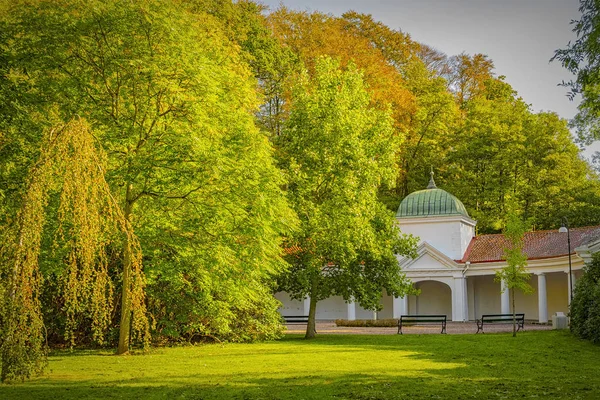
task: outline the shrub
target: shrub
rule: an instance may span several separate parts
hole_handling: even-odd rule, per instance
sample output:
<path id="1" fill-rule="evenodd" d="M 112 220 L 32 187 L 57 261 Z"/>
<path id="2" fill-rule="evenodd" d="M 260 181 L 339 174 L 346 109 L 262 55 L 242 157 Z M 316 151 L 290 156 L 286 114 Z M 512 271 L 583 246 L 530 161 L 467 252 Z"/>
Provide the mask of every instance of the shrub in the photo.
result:
<path id="1" fill-rule="evenodd" d="M 600 253 L 595 253 L 592 259 L 592 262 L 584 267 L 584 274 L 578 281 L 575 289 L 570 311 L 571 321 L 570 328 L 573 333 L 578 336 L 596 343 L 600 343 Z"/>
<path id="2" fill-rule="evenodd" d="M 393 319 L 371 320 L 353 320 L 337 319 L 335 322 L 336 326 L 355 327 L 398 327 L 398 319 Z"/>

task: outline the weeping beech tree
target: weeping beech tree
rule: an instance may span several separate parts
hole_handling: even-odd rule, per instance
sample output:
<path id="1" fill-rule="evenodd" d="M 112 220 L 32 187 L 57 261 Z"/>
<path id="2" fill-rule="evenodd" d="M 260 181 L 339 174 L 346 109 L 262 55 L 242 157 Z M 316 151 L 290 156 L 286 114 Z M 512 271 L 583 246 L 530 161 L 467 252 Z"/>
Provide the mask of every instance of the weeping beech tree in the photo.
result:
<path id="1" fill-rule="evenodd" d="M 149 334 L 149 325 L 146 313 L 141 253 L 141 248 L 129 222 L 112 196 L 104 175 L 105 157 L 95 144 L 89 125 L 82 119 L 75 119 L 66 124 L 51 129 L 45 134 L 38 161 L 30 170 L 28 184 L 13 232 L 13 243 L 5 251 L 3 258 L 10 261 L 7 277 L 2 338 L 2 381 L 23 378 L 41 371 L 45 363 L 46 350 L 43 319 L 39 296 L 44 282 L 38 266 L 43 237 L 50 212 L 49 202 L 54 195 L 58 198 L 56 231 L 54 235 L 54 251 L 61 254 L 64 265 L 63 274 L 64 311 L 67 317 L 65 332 L 71 345 L 75 344 L 74 332 L 83 319 L 82 314 L 90 315 L 93 340 L 102 344 L 114 309 L 114 283 L 109 276 L 106 249 L 110 246 L 122 246 L 123 264 L 119 353 L 127 351 L 130 332 L 130 318 L 133 313 L 133 334 L 147 345 Z"/>

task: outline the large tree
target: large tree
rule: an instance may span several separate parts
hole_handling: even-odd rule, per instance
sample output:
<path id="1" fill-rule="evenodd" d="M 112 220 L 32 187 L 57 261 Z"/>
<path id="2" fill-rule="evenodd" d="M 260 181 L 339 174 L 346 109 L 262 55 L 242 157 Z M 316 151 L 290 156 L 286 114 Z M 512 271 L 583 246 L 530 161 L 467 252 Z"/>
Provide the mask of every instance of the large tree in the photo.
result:
<path id="1" fill-rule="evenodd" d="M 8 228 L 7 244 L 3 253 L 3 292 L 2 300 L 1 373 L 2 381 L 27 377 L 40 371 L 44 364 L 46 351 L 41 298 L 43 279 L 39 264 L 47 222 L 47 215 L 54 215 L 48 209 L 57 202 L 56 219 L 57 233 L 53 241 L 53 252 L 59 253 L 57 262 L 63 262 L 64 306 L 66 321 L 65 335 L 71 344 L 75 344 L 75 331 L 89 319 L 94 341 L 102 344 L 111 319 L 114 287 L 109 275 L 109 257 L 105 250 L 114 244 L 128 247 L 129 283 L 124 287 L 132 313 L 135 317 L 134 330 L 145 343 L 149 343 L 149 325 L 146 311 L 141 253 L 138 240 L 111 192 L 105 178 L 106 159 L 96 143 L 88 124 L 81 120 L 74 120 L 63 126 L 58 126 L 45 133 L 40 158 L 31 169 L 27 181 L 26 192 L 15 224 Z"/>
<path id="2" fill-rule="evenodd" d="M 446 164 L 439 174 L 446 183 L 445 188 L 461 199 L 473 217 L 478 220 L 478 232 L 497 232 L 501 230 L 509 204 L 530 220 L 536 229 L 554 228 L 565 211 L 581 224 L 592 224 L 598 221 L 593 210 L 597 208 L 599 183 L 596 175 L 579 155 L 579 150 L 573 142 L 566 122 L 553 113 L 532 113 L 529 107 L 503 78 L 499 77 L 486 80 L 479 92 L 466 100 L 463 106 L 463 115 L 455 133 L 447 143 L 448 149 Z"/>
<path id="3" fill-rule="evenodd" d="M 268 138 L 257 129 L 253 121 L 259 105 L 255 81 L 236 44 L 231 41 L 220 20 L 207 13 L 201 2 L 160 1 L 149 0 L 121 1 L 12 1 L 2 13 L 0 42 L 0 84 L 7 114 L 2 116 L 3 147 L 10 156 L 0 161 L 15 177 L 24 175 L 40 146 L 41 132 L 56 118 L 67 121 L 78 115 L 88 120 L 100 145 L 108 156 L 106 179 L 127 220 L 132 224 L 144 251 L 144 270 L 154 297 L 148 308 L 160 315 L 157 330 L 175 319 L 190 330 L 186 335 L 214 335 L 241 340 L 275 334 L 278 324 L 275 301 L 268 295 L 270 277 L 286 267 L 280 255 L 280 237 L 295 221 L 280 188 L 284 183 L 273 162 Z M 124 245 L 116 254 L 114 277 L 121 287 L 119 354 L 128 350 L 131 303 L 126 290 L 132 259 L 129 247 Z M 16 185 L 5 193 L 18 206 L 24 187 Z M 180 295 L 189 298 L 188 307 L 177 307 Z M 253 324 L 253 329 L 246 330 L 240 320 Z"/>
<path id="4" fill-rule="evenodd" d="M 434 165 L 438 169 L 443 166 L 443 158 L 446 153 L 448 137 L 453 131 L 458 115 L 453 96 L 447 89 L 447 81 L 438 75 L 438 71 L 420 58 L 424 46 L 413 41 L 407 33 L 391 29 L 382 23 L 374 21 L 371 16 L 348 11 L 342 16 L 347 23 L 346 31 L 364 39 L 380 52 L 387 64 L 393 67 L 397 75 L 389 76 L 413 95 L 413 101 L 409 110 L 401 103 L 392 103 L 393 114 L 404 136 L 403 144 L 397 155 L 397 181 L 393 192 L 382 191 L 382 197 L 391 208 L 396 209 L 401 199 L 413 191 L 423 189 L 423 177 L 427 176 L 424 172 Z"/>
<path id="5" fill-rule="evenodd" d="M 328 58 L 321 58 L 316 64 L 313 78 L 304 73 L 294 88 L 290 116 L 278 142 L 280 163 L 289 176 L 288 196 L 301 221 L 300 230 L 288 240 L 291 269 L 280 277 L 280 288 L 299 300 L 310 295 L 310 309 L 306 338 L 315 336 L 315 316 L 317 302 L 333 295 L 340 295 L 347 301 L 355 300 L 365 308 L 378 309 L 383 289 L 392 296 L 402 296 L 408 291 L 409 285 L 400 270 L 395 254 L 411 254 L 414 248 L 414 240 L 401 236 L 394 224 L 393 215 L 378 201 L 377 192 L 380 185 L 394 179 L 394 157 L 399 141 L 392 128 L 390 113 L 370 107 L 370 98 L 364 87 L 362 75 L 351 63 L 345 70 L 341 68 L 339 62 Z"/>
<path id="6" fill-rule="evenodd" d="M 370 101 L 373 106 L 383 110 L 390 106 L 395 129 L 398 136 L 403 134 L 411 114 L 414 109 L 414 97 L 405 86 L 402 72 L 387 60 L 383 52 L 378 48 L 348 20 L 317 12 L 310 13 L 292 11 L 283 7 L 269 15 L 268 20 L 274 34 L 285 47 L 291 49 L 303 63 L 309 73 L 313 73 L 317 60 L 322 56 L 327 56 L 338 59 L 343 67 L 351 62 L 363 71 L 363 78 L 368 90 L 371 94 Z"/>
<path id="7" fill-rule="evenodd" d="M 576 75 L 576 79 L 569 82 L 562 83 L 571 89 L 569 96 L 572 98 L 579 94 L 583 97 L 579 108 L 579 112 L 573 122 L 578 131 L 578 139 L 585 143 L 600 139 L 600 35 L 600 3 L 596 0 L 580 0 L 579 10 L 581 14 L 581 19 L 572 22 L 574 31 L 577 35 L 577 39 L 573 42 L 568 44 L 566 48 L 557 50 L 552 60 L 559 60 L 565 68 Z"/>

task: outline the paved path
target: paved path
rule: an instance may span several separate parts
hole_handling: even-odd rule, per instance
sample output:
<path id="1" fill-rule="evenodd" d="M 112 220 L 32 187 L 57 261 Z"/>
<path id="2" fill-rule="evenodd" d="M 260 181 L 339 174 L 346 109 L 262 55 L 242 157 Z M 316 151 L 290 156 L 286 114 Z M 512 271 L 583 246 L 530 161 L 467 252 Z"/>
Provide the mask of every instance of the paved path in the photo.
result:
<path id="1" fill-rule="evenodd" d="M 377 334 L 386 335 L 397 334 L 397 328 L 363 327 L 337 327 L 334 321 L 319 321 L 317 324 L 317 334 Z M 447 322 L 447 334 L 475 334 L 477 331 L 477 326 L 475 322 Z M 403 334 L 439 334 L 441 330 L 441 326 L 415 326 L 411 327 L 403 327 Z M 508 324 L 502 324 L 500 325 L 494 325 L 484 326 L 485 332 L 489 333 L 500 332 L 512 333 L 512 325 Z M 306 324 L 292 324 L 287 326 L 287 333 L 294 334 L 304 334 L 306 330 Z M 525 323 L 524 331 L 539 330 L 550 330 L 553 328 L 549 325 L 541 325 L 529 323 Z"/>

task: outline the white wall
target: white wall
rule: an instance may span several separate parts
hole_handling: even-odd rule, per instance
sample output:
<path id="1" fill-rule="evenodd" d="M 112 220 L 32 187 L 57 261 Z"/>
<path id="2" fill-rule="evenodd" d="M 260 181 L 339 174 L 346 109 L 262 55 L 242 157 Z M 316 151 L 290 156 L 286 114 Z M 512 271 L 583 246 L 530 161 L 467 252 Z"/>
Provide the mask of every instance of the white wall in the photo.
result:
<path id="1" fill-rule="evenodd" d="M 414 302 L 414 308 L 410 309 L 411 303 L 409 298 L 409 310 L 411 314 L 436 314 L 447 315 L 448 320 L 452 320 L 452 293 L 450 287 L 443 283 L 435 281 L 422 281 L 415 284 L 416 288 L 421 290 L 421 294 L 417 296 Z M 411 298 L 415 298 L 415 296 L 411 296 Z"/>
<path id="2" fill-rule="evenodd" d="M 495 282 L 494 276 L 473 276 L 468 278 L 468 282 L 473 285 L 474 299 L 474 304 L 470 305 L 470 315 L 472 310 L 475 319 L 479 319 L 483 314 L 497 314 L 501 312 L 501 302 L 500 283 Z M 515 290 L 515 307 L 517 313 L 524 313 L 526 319 L 539 320 L 539 314 L 537 290 L 537 275 L 532 274 L 529 281 L 534 291 L 530 294 L 525 294 L 519 290 Z M 512 311 L 512 300 L 510 306 Z"/>
<path id="3" fill-rule="evenodd" d="M 377 312 L 377 319 L 384 319 L 393 318 L 393 297 L 389 296 L 384 290 L 380 303 L 383 307 L 381 311 Z M 356 319 L 366 319 L 371 320 L 374 316 L 374 311 L 365 309 L 361 307 L 356 302 Z"/>
<path id="4" fill-rule="evenodd" d="M 409 296 L 408 297 L 408 314 L 411 315 L 417 315 L 417 296 L 411 295 Z"/>
<path id="5" fill-rule="evenodd" d="M 367 320 L 372 320 L 374 315 L 372 310 L 366 310 L 358 305 L 358 303 L 356 303 L 356 319 Z"/>
<path id="6" fill-rule="evenodd" d="M 460 229 L 461 233 L 460 240 L 460 244 L 461 248 L 460 252 L 461 256 L 459 259 L 462 259 L 462 257 L 465 253 L 472 239 L 475 235 L 475 227 L 461 222 Z"/>
<path id="7" fill-rule="evenodd" d="M 475 311 L 475 286 L 474 277 L 467 277 L 467 289 L 468 311 L 468 318 L 471 322 L 477 319 Z"/>
<path id="8" fill-rule="evenodd" d="M 437 217 L 435 221 L 424 218 L 405 220 L 398 218 L 400 228 L 403 233 L 412 234 L 420 238 L 420 243 L 427 242 L 440 251 L 452 259 L 457 260 L 462 258 L 474 234 L 474 227 L 466 224 L 456 217 Z"/>
<path id="9" fill-rule="evenodd" d="M 440 261 L 436 259 L 429 254 L 423 254 L 410 265 L 410 271 L 417 270 L 428 270 L 435 269 L 444 268 L 444 266 L 440 264 Z"/>
<path id="10" fill-rule="evenodd" d="M 388 295 L 384 291 L 381 302 L 382 306 L 383 306 L 382 310 L 378 312 L 378 319 L 389 319 L 393 318 L 393 297 Z"/>
<path id="11" fill-rule="evenodd" d="M 475 300 L 473 306 L 475 319 L 479 319 L 484 314 L 497 314 L 501 312 L 500 297 L 501 299 L 500 288 L 500 283 L 494 282 L 494 276 L 488 275 L 490 276 L 474 276 L 468 277 L 468 281 L 471 281 L 473 285 L 474 297 Z"/>
<path id="12" fill-rule="evenodd" d="M 348 305 L 341 296 L 335 296 L 318 302 L 316 320 L 323 320 L 348 319 Z M 304 306 L 304 302 L 291 299 L 287 293 L 283 292 L 279 292 L 274 295 L 283 305 L 277 309 L 281 315 L 305 315 Z M 393 318 L 393 298 L 384 293 L 381 302 L 383 309 L 377 313 L 377 318 L 382 319 Z M 364 309 L 356 303 L 355 305 L 356 319 L 373 319 L 373 311 Z"/>
<path id="13" fill-rule="evenodd" d="M 281 315 L 290 316 L 300 316 L 304 315 L 304 301 L 292 300 L 286 292 L 279 292 L 275 294 L 275 298 L 281 302 L 282 306 L 278 310 Z"/>
<path id="14" fill-rule="evenodd" d="M 317 303 L 317 307 L 316 320 L 324 320 L 347 319 L 347 305 L 341 296 L 334 296 L 320 301 Z M 360 318 L 358 314 L 358 307 L 357 312 L 356 318 Z"/>
<path id="15" fill-rule="evenodd" d="M 548 314 L 549 321 L 553 315 L 558 311 L 565 313 L 566 316 L 569 310 L 568 303 L 568 285 L 567 274 L 563 272 L 546 273 L 547 292 Z"/>
<path id="16" fill-rule="evenodd" d="M 518 290 L 515 291 L 515 307 L 517 313 L 525 313 L 525 319 L 539 320 L 538 282 L 538 276 L 532 273 L 529 282 L 534 291 L 530 294 L 525 294 Z M 511 304 L 511 311 L 512 309 L 512 302 Z"/>

